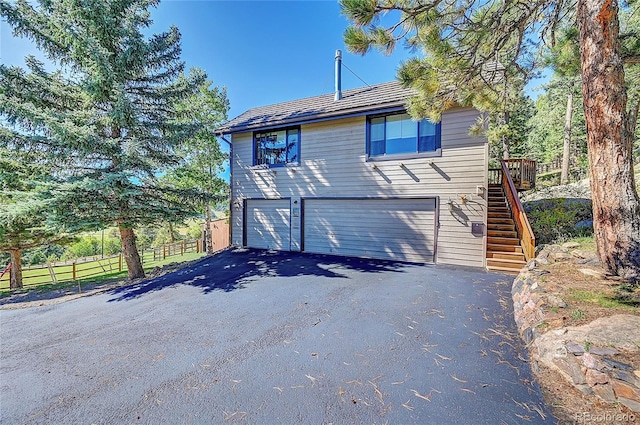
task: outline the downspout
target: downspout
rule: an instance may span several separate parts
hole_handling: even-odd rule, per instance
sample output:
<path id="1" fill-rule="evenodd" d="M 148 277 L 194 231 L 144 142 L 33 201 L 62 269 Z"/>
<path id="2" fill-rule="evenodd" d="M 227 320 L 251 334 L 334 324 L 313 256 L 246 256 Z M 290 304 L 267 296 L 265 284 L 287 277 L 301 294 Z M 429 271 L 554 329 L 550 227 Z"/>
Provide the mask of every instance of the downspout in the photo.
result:
<path id="1" fill-rule="evenodd" d="M 233 147 L 232 143 L 228 140 L 221 134 L 219 138 L 229 145 L 230 153 L 229 151 L 230 171 L 230 190 L 229 213 L 229 246 L 233 245 L 232 244 L 232 225 L 233 203 L 233 189 L 234 191 L 233 182 Z"/>

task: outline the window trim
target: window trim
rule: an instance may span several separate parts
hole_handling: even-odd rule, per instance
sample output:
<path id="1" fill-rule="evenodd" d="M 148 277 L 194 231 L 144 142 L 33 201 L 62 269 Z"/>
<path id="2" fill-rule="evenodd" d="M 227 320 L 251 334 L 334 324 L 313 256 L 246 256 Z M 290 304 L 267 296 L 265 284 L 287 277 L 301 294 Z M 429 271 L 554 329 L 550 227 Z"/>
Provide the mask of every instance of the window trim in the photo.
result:
<path id="1" fill-rule="evenodd" d="M 369 162 L 388 161 L 393 160 L 402 160 L 418 158 L 438 157 L 442 156 L 442 138 L 441 134 L 442 128 L 442 123 L 441 121 L 435 124 L 435 133 L 436 139 L 439 143 L 440 147 L 432 151 L 418 152 L 416 144 L 416 151 L 414 152 L 399 153 L 393 154 L 371 155 L 371 120 L 376 118 L 407 114 L 407 111 L 396 111 L 398 112 L 383 113 L 368 115 L 366 117 L 366 139 L 365 143 L 366 155 L 366 161 Z M 420 123 L 419 121 L 415 123 L 418 127 L 417 132 L 419 139 L 419 127 Z M 386 119 L 385 121 L 385 134 L 386 132 Z M 385 144 L 386 142 L 386 133 L 385 135 Z"/>
<path id="2" fill-rule="evenodd" d="M 278 127 L 265 129 L 260 129 L 252 131 L 252 167 L 257 168 L 274 168 L 296 166 L 300 165 L 301 161 L 301 126 L 297 125 L 297 126 Z M 289 130 L 297 130 L 298 136 L 297 147 L 298 145 L 298 159 L 294 162 L 286 162 L 274 164 L 257 164 L 257 149 L 256 134 L 263 133 L 285 131 L 285 135 Z"/>

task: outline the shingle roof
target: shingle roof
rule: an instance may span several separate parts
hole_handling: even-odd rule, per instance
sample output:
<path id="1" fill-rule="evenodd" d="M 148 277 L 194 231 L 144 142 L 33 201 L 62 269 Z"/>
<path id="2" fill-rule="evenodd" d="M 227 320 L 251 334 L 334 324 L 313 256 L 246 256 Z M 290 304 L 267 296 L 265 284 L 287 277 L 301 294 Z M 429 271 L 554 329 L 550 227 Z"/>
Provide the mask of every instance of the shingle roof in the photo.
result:
<path id="1" fill-rule="evenodd" d="M 403 88 L 398 82 L 394 81 L 365 87 L 343 91 L 342 99 L 334 101 L 334 93 L 319 96 L 301 99 L 260 107 L 252 108 L 218 128 L 219 133 L 228 134 L 253 130 L 261 128 L 291 125 L 311 121 L 344 116 L 404 106 L 407 99 L 413 93 L 411 89 Z"/>

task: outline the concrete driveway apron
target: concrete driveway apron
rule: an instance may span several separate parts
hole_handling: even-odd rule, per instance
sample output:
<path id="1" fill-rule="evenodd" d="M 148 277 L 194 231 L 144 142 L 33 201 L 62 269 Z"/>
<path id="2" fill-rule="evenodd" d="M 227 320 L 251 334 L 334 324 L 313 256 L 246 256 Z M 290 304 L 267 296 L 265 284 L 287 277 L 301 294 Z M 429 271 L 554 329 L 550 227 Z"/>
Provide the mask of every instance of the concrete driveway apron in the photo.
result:
<path id="1" fill-rule="evenodd" d="M 161 423 L 350 424 L 483 424 L 554 423 L 531 376 L 524 348 L 515 331 L 510 300 L 511 277 L 474 270 L 339 257 L 236 249 L 203 259 L 186 269 L 152 280 L 67 302 L 30 308 L 0 311 L 0 423 L 156 424 Z"/>

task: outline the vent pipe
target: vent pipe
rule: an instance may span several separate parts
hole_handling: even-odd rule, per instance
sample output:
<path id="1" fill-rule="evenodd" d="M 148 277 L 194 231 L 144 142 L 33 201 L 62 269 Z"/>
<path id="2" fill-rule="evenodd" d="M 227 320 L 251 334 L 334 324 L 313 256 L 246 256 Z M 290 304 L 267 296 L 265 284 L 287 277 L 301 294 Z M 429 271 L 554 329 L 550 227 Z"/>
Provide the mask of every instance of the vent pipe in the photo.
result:
<path id="1" fill-rule="evenodd" d="M 335 57 L 335 90 L 334 101 L 340 100 L 342 98 L 341 83 L 341 70 L 342 54 L 341 50 L 336 50 Z"/>

